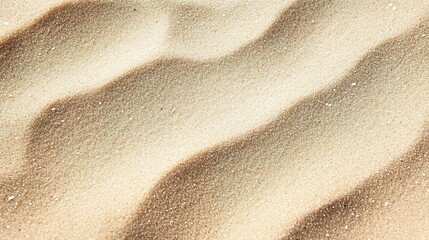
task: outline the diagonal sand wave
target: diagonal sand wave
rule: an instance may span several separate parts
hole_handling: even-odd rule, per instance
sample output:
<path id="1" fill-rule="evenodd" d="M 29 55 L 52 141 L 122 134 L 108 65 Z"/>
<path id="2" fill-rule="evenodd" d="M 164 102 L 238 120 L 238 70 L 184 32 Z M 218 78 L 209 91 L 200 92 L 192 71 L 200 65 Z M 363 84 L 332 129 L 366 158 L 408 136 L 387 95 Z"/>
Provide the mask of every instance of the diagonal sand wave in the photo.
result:
<path id="1" fill-rule="evenodd" d="M 429 223 L 425 209 L 429 209 L 429 186 L 428 182 L 429 172 L 429 142 L 427 128 L 422 139 L 407 152 L 379 174 L 366 180 L 349 194 L 319 209 L 302 220 L 284 239 L 326 239 L 330 238 L 341 239 L 361 239 L 363 235 L 373 239 L 381 239 L 385 238 L 392 239 L 423 239 L 428 236 L 426 227 Z"/>
<path id="2" fill-rule="evenodd" d="M 99 2 L 83 2 L 63 4 L 53 9 L 31 26 L 6 39 L 0 48 L 2 67 L 0 74 L 2 78 L 0 99 L 3 103 L 3 130 L 8 142 L 15 142 L 10 155 L 18 154 L 21 140 L 16 136 L 23 132 L 31 117 L 52 101 L 81 92 L 85 92 L 101 86 L 143 64 L 156 58 L 161 54 L 187 57 L 206 58 L 214 54 L 219 57 L 236 47 L 258 36 L 258 33 L 277 15 L 267 14 L 266 10 L 259 14 L 251 15 L 268 19 L 262 20 L 258 30 L 250 25 L 251 29 L 233 34 L 234 41 L 228 45 L 223 42 L 217 43 L 219 36 L 209 35 L 206 31 L 213 31 L 212 27 L 207 30 L 207 25 L 216 25 L 213 19 L 216 14 L 221 15 L 212 9 L 202 6 L 159 3 L 159 6 L 151 3 L 138 3 L 130 1 L 119 2 L 101 1 Z M 246 13 L 255 12 L 246 3 L 235 7 L 226 14 L 222 12 L 222 17 L 230 19 L 233 14 L 236 21 L 227 23 L 230 25 L 219 24 L 216 31 L 230 33 L 229 28 L 246 20 Z M 184 9 L 191 7 L 200 14 L 191 18 L 202 25 L 193 28 L 195 37 L 189 29 L 187 25 L 181 25 Z M 199 43 L 189 44 L 196 37 L 205 43 L 210 44 L 211 54 L 206 50 L 191 55 Z M 265 7 L 274 12 L 278 11 L 279 3 L 271 2 Z M 12 171 L 13 166 L 7 166 L 2 169 L 3 173 Z M 25 112 L 16 107 L 23 104 L 28 105 Z M 5 153 L 11 146 L 1 146 Z M 289 2 L 281 1 L 283 6 Z M 47 91 L 51 94 L 39 94 Z M 241 18 L 236 18 L 239 11 Z M 177 37 L 177 33 L 184 33 Z M 208 36 L 201 39 L 201 35 Z M 185 52 L 190 45 L 190 50 Z M 17 155 L 17 159 L 22 157 Z"/>
<path id="3" fill-rule="evenodd" d="M 112 36 L 113 40 L 103 37 L 108 34 L 94 35 L 97 26 L 103 29 L 108 25 L 111 17 L 108 13 L 121 9 L 109 2 L 100 6 L 89 3 L 90 5 L 78 5 L 72 10 L 66 4 L 64 12 L 55 13 L 52 17 L 48 16 L 45 23 L 9 44 L 4 45 L 7 51 L 2 51 L 3 59 L 8 59 L 2 73 L 2 113 L 2 118 L 5 143 L 13 142 L 13 145 L 2 145 L 3 152 L 7 152 L 16 159 L 21 159 L 22 140 L 20 136 L 35 114 L 48 104 L 61 96 L 72 95 L 77 91 L 83 91 L 89 87 L 101 84 L 133 64 L 133 59 L 140 61 L 146 57 L 151 58 L 150 52 L 142 51 L 134 57 L 129 57 L 128 50 L 111 44 L 120 40 L 120 36 L 127 35 L 135 36 L 124 42 L 129 49 L 134 48 L 130 42 L 144 45 L 145 41 L 137 41 L 142 37 L 137 30 L 134 35 L 129 33 L 134 29 L 122 30 Z M 397 24 L 390 9 L 380 13 L 375 7 L 374 17 L 384 17 L 385 13 L 390 16 L 378 28 L 368 28 L 368 36 L 359 31 L 365 24 L 365 19 L 359 19 L 359 24 L 344 23 L 348 28 L 340 34 L 345 44 L 352 40 L 356 46 L 349 51 L 342 52 L 340 56 L 334 54 L 338 43 L 326 37 L 326 31 L 332 31 L 332 23 L 325 21 L 315 21 L 322 16 L 330 20 L 333 14 L 343 11 L 337 18 L 341 18 L 342 14 L 351 15 L 346 10 L 352 6 L 335 4 L 331 9 L 332 2 L 320 1 L 316 3 L 306 1 L 294 7 L 278 21 L 268 34 L 259 41 L 236 54 L 232 61 L 228 61 L 229 68 L 235 69 L 235 65 L 243 65 L 242 58 L 250 59 L 244 77 L 239 71 L 227 73 L 226 81 L 229 86 L 221 85 L 220 88 L 247 88 L 254 91 L 247 94 L 259 97 L 261 91 L 265 91 L 266 96 L 270 96 L 262 106 L 271 115 L 259 114 L 265 121 L 296 98 L 314 91 L 344 72 L 367 48 L 402 29 L 407 24 Z M 52 47 L 61 43 L 50 40 L 49 45 L 39 50 L 31 44 L 35 42 L 44 42 L 37 38 L 42 35 L 45 25 L 50 29 L 54 25 L 61 30 L 55 31 L 61 40 L 70 33 L 70 28 L 76 28 L 76 20 L 85 30 L 81 35 L 66 42 L 64 49 L 53 56 L 42 51 L 60 50 L 62 47 Z M 102 38 L 99 42 L 110 43 L 110 49 L 123 49 L 122 59 L 116 54 L 96 53 L 98 48 L 103 48 L 103 44 L 82 46 L 73 41 L 87 40 Z M 84 10 L 93 13 L 98 10 L 103 21 L 94 21 L 99 24 L 80 22 L 79 19 L 88 19 Z M 406 12 L 411 17 L 405 19 L 405 23 L 414 21 L 419 16 L 417 8 Z M 1 169 L 3 173 L 10 172 L 19 161 L 13 163 L 6 161 L 8 165 Z M 80 47 L 80 54 L 91 58 L 86 62 L 74 54 L 76 46 Z M 72 61 L 69 63 L 57 64 L 55 69 L 46 67 L 58 62 L 57 57 Z M 361 11 L 370 12 L 366 9 L 355 8 L 352 15 L 362 18 Z M 70 22 L 69 27 L 54 22 L 64 18 Z M 229 80 L 239 78 L 255 79 L 253 81 L 238 82 Z M 275 79 L 275 84 L 264 83 L 257 79 Z M 268 68 L 267 73 L 251 70 L 257 67 Z M 298 42 L 307 45 L 306 49 L 301 49 L 301 45 L 295 46 Z M 284 78 L 293 79 L 293 82 L 283 82 Z M 26 105 L 26 111 L 21 111 L 21 105 Z M 235 91 L 231 91 L 230 96 L 236 95 Z M 320 65 L 327 71 L 320 71 Z M 89 61 L 97 56 L 97 61 Z M 260 106 L 252 105 L 255 110 Z M 20 51 L 31 54 L 19 54 Z M 71 13 L 74 18 L 67 17 Z M 51 94 L 43 94 L 46 90 Z M 317 32 L 318 28 L 325 31 Z M 13 47 L 16 43 L 20 48 Z M 36 58 L 33 62 L 32 53 Z M 144 32 L 145 27 L 139 29 Z M 289 67 L 284 70 L 283 65 Z M 129 21 L 138 19 L 134 17 Z M 124 23 L 115 25 L 123 26 Z"/>
<path id="4" fill-rule="evenodd" d="M 0 193 L 5 202 L 0 209 L 0 236 L 47 238 L 81 238 L 115 236 L 173 238 L 275 238 L 308 213 L 346 193 L 369 176 L 388 165 L 393 158 L 402 154 L 415 141 L 427 116 L 427 83 L 427 53 L 426 26 L 411 30 L 425 13 L 428 2 L 395 3 L 366 1 L 358 2 L 320 1 L 272 2 L 232 3 L 216 6 L 204 2 L 135 2 L 91 1 L 62 5 L 52 10 L 37 22 L 6 40 L 0 47 L 1 104 L 1 159 L 5 166 L 0 168 Z M 175 167 L 197 152 L 204 152 L 183 166 Z M 359 143 L 363 146 L 358 152 L 350 151 Z M 283 112 L 308 95 L 308 99 Z M 328 89 L 317 95 L 310 95 L 322 89 Z M 212 145 L 219 145 L 216 149 L 207 151 Z M 276 18 L 268 30 L 263 30 Z M 226 19 L 218 18 L 225 12 Z"/>
<path id="5" fill-rule="evenodd" d="M 425 22 L 410 33 L 380 46 L 370 54 L 339 84 L 298 104 L 271 124 L 233 143 L 202 153 L 179 167 L 162 180 L 144 203 L 135 219 L 129 225 L 128 238 L 157 239 L 272 239 L 285 227 L 289 226 L 307 212 L 316 209 L 318 205 L 345 194 L 360 182 L 389 165 L 390 161 L 409 149 L 420 133 L 429 112 L 428 97 L 427 93 L 429 89 L 428 79 L 429 41 L 423 34 L 429 30 L 429 22 Z"/>

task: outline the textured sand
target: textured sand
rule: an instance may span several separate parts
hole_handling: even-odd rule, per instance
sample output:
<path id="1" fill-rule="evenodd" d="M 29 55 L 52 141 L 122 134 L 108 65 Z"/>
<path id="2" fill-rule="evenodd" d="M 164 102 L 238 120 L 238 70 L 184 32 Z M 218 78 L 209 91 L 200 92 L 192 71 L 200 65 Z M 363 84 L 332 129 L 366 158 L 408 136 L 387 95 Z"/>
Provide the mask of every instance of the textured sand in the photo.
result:
<path id="1" fill-rule="evenodd" d="M 276 0 L 189 0 L 125 1 L 0 0 L 0 239 L 328 239 L 429 239 L 429 0 L 390 1 Z"/>

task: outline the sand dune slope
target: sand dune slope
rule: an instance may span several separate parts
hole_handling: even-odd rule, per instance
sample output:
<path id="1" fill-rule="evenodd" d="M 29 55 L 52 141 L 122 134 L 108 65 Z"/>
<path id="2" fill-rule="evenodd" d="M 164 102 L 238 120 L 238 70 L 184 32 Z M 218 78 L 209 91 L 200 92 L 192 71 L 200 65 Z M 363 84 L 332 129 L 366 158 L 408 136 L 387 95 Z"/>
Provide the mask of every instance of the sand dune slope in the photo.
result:
<path id="1" fill-rule="evenodd" d="M 308 0 L 282 1 L 41 1 L 1 1 L 0 30 L 0 199 L 0 239 L 69 239 L 270 239 L 359 238 L 363 235 L 374 238 L 407 237 L 428 237 L 428 196 L 426 127 L 429 116 L 429 2 L 424 0 L 401 2 Z"/>

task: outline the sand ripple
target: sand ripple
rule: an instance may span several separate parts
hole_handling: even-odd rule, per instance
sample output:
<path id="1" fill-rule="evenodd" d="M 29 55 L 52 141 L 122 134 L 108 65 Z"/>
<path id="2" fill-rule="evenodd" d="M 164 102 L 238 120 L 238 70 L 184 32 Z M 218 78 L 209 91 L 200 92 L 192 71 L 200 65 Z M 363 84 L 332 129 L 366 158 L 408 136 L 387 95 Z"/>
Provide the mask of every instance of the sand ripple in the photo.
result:
<path id="1" fill-rule="evenodd" d="M 0 162 L 0 238 L 71 239 L 105 238 L 148 239 L 262 239 L 377 238 L 427 238 L 429 199 L 427 122 L 429 118 L 429 2 L 424 0 L 401 2 L 377 1 L 218 1 L 48 1 L 38 4 L 22 1 L 1 1 L 0 32 Z"/>

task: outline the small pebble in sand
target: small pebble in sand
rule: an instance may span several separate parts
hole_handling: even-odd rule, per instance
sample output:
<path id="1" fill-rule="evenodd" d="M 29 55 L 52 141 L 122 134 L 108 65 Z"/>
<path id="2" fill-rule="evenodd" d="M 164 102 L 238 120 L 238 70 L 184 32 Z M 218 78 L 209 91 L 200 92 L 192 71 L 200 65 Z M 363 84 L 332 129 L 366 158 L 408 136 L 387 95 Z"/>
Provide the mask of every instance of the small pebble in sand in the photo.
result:
<path id="1" fill-rule="evenodd" d="M 392 10 L 396 10 L 397 8 L 393 3 L 389 3 L 388 5 Z"/>

